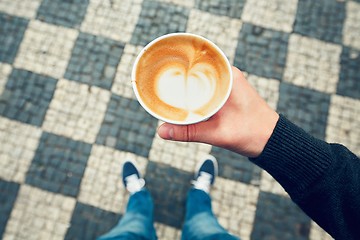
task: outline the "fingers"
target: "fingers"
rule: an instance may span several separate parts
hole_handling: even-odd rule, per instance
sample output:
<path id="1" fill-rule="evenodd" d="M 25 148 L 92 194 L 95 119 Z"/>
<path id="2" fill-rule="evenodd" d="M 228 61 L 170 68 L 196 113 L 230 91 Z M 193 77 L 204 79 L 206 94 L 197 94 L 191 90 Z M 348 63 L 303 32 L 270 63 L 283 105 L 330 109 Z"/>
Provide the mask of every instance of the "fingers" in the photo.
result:
<path id="1" fill-rule="evenodd" d="M 174 135 L 173 132 L 174 132 L 173 129 L 173 125 L 165 123 L 163 124 L 158 128 L 157 132 L 160 137 L 166 140 L 172 140 Z"/>
<path id="2" fill-rule="evenodd" d="M 158 132 L 159 136 L 162 138 L 167 140 L 182 141 L 188 142 L 192 141 L 196 141 L 196 126 L 194 125 L 174 125 L 166 123 L 164 123 L 159 127 Z"/>
<path id="3" fill-rule="evenodd" d="M 206 122 L 201 123 L 189 125 L 175 125 L 167 123 L 162 124 L 158 129 L 157 131 L 159 136 L 164 139 L 167 140 L 179 141 L 190 142 L 202 142 L 206 141 Z"/>
<path id="4" fill-rule="evenodd" d="M 213 139 L 216 135 L 212 134 L 219 125 L 214 119 L 216 119 L 213 117 L 206 121 L 195 124 L 189 125 L 176 125 L 165 123 L 160 126 L 157 131 L 159 136 L 166 140 L 180 141 L 189 142 L 196 142 L 211 143 L 217 140 Z M 232 67 L 233 73 L 234 81 L 240 81 L 238 80 L 244 77 L 241 71 L 235 67 Z M 233 91 L 238 90 L 233 87 Z M 237 86 L 240 83 L 233 84 Z"/>
<path id="5" fill-rule="evenodd" d="M 241 77 L 244 77 L 242 72 L 237 67 L 233 66 L 232 65 L 233 77 L 235 79 L 237 79 Z"/>

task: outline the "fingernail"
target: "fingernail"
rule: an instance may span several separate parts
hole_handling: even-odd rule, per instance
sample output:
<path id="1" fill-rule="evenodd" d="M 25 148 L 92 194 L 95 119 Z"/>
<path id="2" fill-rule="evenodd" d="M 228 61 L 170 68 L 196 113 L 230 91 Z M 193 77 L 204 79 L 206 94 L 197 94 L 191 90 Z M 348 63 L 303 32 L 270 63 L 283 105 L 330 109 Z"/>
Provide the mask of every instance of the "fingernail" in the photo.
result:
<path id="1" fill-rule="evenodd" d="M 164 139 L 171 140 L 173 139 L 174 133 L 173 127 L 166 125 L 168 124 L 163 124 L 163 126 L 162 124 L 158 130 L 158 133 L 160 137 Z"/>
<path id="2" fill-rule="evenodd" d="M 171 126 L 170 129 L 168 131 L 169 139 L 172 140 L 174 136 L 174 130 Z"/>

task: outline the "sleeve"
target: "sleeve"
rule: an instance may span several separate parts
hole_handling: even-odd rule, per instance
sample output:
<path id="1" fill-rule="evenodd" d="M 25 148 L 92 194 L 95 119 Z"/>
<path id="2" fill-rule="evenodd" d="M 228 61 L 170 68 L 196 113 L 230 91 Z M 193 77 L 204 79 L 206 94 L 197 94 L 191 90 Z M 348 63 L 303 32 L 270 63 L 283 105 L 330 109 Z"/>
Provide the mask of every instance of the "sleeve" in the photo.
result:
<path id="1" fill-rule="evenodd" d="M 296 204 L 335 239 L 355 239 L 360 237 L 360 162 L 359 158 L 342 145 L 336 144 L 330 144 L 313 137 L 289 121 L 281 114 L 273 133 L 260 156 L 256 158 L 250 158 L 250 160 L 265 170 L 275 178 L 284 188 Z"/>

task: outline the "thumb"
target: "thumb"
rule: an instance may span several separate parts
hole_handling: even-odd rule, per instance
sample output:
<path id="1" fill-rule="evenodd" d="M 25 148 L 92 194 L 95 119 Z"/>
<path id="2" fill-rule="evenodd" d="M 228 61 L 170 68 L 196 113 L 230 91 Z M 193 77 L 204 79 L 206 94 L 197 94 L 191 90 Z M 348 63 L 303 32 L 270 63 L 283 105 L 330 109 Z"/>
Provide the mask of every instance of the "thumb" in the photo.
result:
<path id="1" fill-rule="evenodd" d="M 157 131 L 159 136 L 164 139 L 169 140 L 179 141 L 190 142 L 196 142 L 201 141 L 201 139 L 199 133 L 200 128 L 199 127 L 200 124 L 184 125 L 175 125 L 167 123 L 164 123 L 159 127 Z"/>

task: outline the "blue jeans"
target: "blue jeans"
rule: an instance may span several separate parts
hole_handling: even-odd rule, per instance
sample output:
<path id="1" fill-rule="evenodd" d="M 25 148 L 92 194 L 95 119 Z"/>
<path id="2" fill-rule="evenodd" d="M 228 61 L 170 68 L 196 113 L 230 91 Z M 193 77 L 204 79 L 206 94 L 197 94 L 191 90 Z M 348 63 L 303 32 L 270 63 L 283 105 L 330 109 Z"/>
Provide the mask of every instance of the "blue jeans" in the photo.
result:
<path id="1" fill-rule="evenodd" d="M 228 240 L 238 240 L 240 239 L 230 234 L 219 224 L 214 215 L 211 208 L 211 200 L 208 194 L 201 190 L 191 189 L 188 193 L 186 207 L 186 215 L 182 233 L 182 240 L 211 240 L 215 239 Z M 98 240 L 133 239 L 138 239 L 155 240 L 157 239 L 153 223 L 153 202 L 149 192 L 147 190 L 143 190 L 134 194 L 130 197 L 126 212 L 118 224 L 109 232 L 99 238 Z"/>
<path id="2" fill-rule="evenodd" d="M 205 192 L 201 190 L 195 189 L 191 189 L 188 193 L 186 207 L 186 214 L 182 232 L 182 240 L 219 240 L 217 239 L 226 240 L 238 240 L 240 239 L 228 233 L 218 222 L 212 211 L 211 204 L 211 199 L 209 195 Z"/>
<path id="3" fill-rule="evenodd" d="M 153 211 L 154 205 L 150 193 L 145 189 L 130 196 L 126 211 L 124 215 L 120 220 L 118 224 L 106 234 L 98 238 L 98 240 L 120 240 L 124 239 L 129 240 L 156 240 L 157 238 L 155 230 L 153 223 Z"/>

